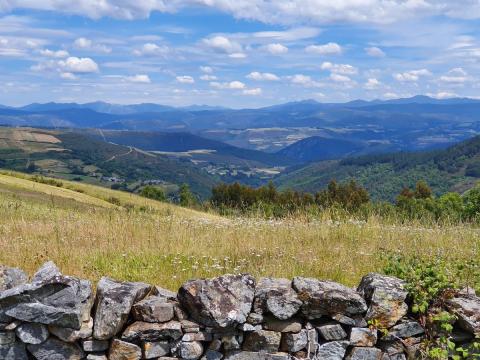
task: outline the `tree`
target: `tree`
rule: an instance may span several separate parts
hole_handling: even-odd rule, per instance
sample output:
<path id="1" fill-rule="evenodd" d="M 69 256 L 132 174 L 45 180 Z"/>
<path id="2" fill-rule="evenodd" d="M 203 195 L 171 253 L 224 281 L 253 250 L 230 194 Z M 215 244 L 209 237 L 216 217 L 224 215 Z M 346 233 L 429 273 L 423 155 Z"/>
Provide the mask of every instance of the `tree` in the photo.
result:
<path id="1" fill-rule="evenodd" d="M 427 199 L 432 197 L 432 191 L 428 184 L 425 181 L 421 180 L 416 183 L 415 191 L 414 194 L 415 194 L 415 198 L 420 199 Z"/>
<path id="2" fill-rule="evenodd" d="M 154 186 L 149 185 L 145 187 L 140 191 L 140 195 L 145 197 L 148 198 L 159 201 L 166 201 L 166 196 L 163 190 L 159 188 Z"/>
<path id="3" fill-rule="evenodd" d="M 196 199 L 190 190 L 189 185 L 184 183 L 180 186 L 179 195 L 180 201 L 180 205 L 185 207 L 189 207 L 194 205 L 198 203 Z"/>

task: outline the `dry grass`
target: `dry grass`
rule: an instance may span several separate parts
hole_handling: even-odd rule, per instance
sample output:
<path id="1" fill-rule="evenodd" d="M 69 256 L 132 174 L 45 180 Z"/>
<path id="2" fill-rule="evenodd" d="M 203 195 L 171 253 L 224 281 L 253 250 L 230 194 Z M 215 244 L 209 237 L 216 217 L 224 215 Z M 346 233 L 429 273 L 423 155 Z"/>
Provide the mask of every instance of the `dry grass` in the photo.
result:
<path id="1" fill-rule="evenodd" d="M 381 270 L 385 262 L 381 255 L 385 250 L 429 256 L 448 254 L 467 259 L 479 259 L 480 231 L 468 225 L 453 227 L 440 226 L 427 228 L 416 224 L 404 225 L 385 224 L 373 218 L 366 222 L 349 221 L 333 222 L 328 215 L 314 221 L 299 218 L 276 221 L 248 219 L 226 219 L 144 199 L 133 195 L 95 187 L 64 182 L 67 186 L 81 190 L 83 194 L 73 191 L 79 197 L 71 197 L 69 192 L 53 192 L 54 187 L 42 184 L 26 185 L 27 180 L 20 181 L 12 180 L 7 184 L 3 175 L 0 184 L 0 264 L 22 267 L 31 273 L 45 260 L 53 259 L 65 273 L 97 280 L 103 274 L 119 279 L 140 280 L 174 289 L 187 279 L 236 272 L 248 272 L 258 276 L 280 276 L 290 278 L 297 275 L 302 275 L 334 280 L 350 285 L 357 284 L 361 276 L 367 272 Z M 122 204 L 131 204 L 137 210 L 130 210 L 105 204 L 104 199 L 112 196 L 118 197 Z"/>

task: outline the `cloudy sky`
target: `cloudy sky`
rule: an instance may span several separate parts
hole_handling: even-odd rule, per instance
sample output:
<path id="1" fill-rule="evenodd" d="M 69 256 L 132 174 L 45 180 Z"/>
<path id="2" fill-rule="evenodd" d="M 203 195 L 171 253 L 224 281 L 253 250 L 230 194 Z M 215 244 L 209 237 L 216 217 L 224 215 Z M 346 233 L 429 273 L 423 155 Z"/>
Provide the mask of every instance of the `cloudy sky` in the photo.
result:
<path id="1" fill-rule="evenodd" d="M 256 107 L 295 100 L 310 99 L 326 102 L 341 102 L 354 99 L 393 98 L 424 94 L 440 98 L 459 96 L 480 97 L 480 0 L 130 0 L 0 0 L 0 104 L 18 105 L 34 102 L 86 102 L 100 100 L 118 103 L 153 102 L 172 105 L 204 104 L 237 107 Z"/>

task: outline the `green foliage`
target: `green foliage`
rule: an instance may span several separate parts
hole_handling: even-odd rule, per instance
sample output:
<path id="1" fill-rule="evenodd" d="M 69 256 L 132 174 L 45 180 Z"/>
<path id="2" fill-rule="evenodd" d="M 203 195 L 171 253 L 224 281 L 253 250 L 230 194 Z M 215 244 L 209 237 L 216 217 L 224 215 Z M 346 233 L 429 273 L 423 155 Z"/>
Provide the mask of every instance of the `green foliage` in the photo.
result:
<path id="1" fill-rule="evenodd" d="M 140 195 L 154 200 L 161 201 L 166 201 L 166 196 L 163 190 L 159 188 L 154 186 L 148 185 L 149 186 L 145 186 L 140 192 Z"/>
<path id="2" fill-rule="evenodd" d="M 480 187 L 478 184 L 476 187 L 468 191 L 464 196 L 464 204 L 465 210 L 464 208 L 465 216 L 471 219 L 475 219 L 479 217 L 480 215 Z"/>
<path id="3" fill-rule="evenodd" d="M 197 200 L 190 190 L 190 189 L 189 185 L 184 183 L 180 186 L 179 193 L 179 203 L 181 206 L 188 207 L 192 207 L 198 204 Z"/>
<path id="4" fill-rule="evenodd" d="M 36 182 L 54 186 L 59 187 L 63 187 L 63 182 L 50 178 L 43 178 L 45 177 L 34 175 L 36 176 L 31 177 L 31 180 Z"/>

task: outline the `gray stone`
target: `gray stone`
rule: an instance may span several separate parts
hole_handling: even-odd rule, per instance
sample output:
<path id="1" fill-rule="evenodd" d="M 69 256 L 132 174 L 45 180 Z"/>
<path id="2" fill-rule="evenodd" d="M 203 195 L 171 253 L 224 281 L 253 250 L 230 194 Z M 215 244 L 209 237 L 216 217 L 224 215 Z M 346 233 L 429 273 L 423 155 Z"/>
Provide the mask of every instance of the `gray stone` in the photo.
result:
<path id="1" fill-rule="evenodd" d="M 15 343 L 15 332 L 11 331 L 0 331 L 0 346 L 3 345 L 10 345 L 14 343 Z"/>
<path id="2" fill-rule="evenodd" d="M 352 348 L 349 354 L 346 358 L 348 360 L 382 360 L 382 352 L 380 349 L 368 347 L 355 347 L 353 348 Z"/>
<path id="3" fill-rule="evenodd" d="M 211 333 L 203 332 L 199 332 L 195 333 L 187 333 L 183 335 L 182 340 L 182 341 L 186 342 L 191 341 L 211 341 L 212 339 L 213 338 Z"/>
<path id="4" fill-rule="evenodd" d="M 51 337 L 41 344 L 31 344 L 27 346 L 28 351 L 38 360 L 79 360 L 84 359 L 85 356 L 83 352 L 80 347 L 76 344 L 62 342 L 62 341 L 52 337 Z"/>
<path id="5" fill-rule="evenodd" d="M 139 321 L 150 322 L 154 323 L 157 322 L 167 322 L 173 319 L 174 315 L 174 304 L 167 302 L 165 298 L 156 296 L 150 296 L 133 305 L 132 310 L 132 314 L 135 320 Z"/>
<path id="6" fill-rule="evenodd" d="M 28 280 L 27 276 L 23 270 L 16 268 L 8 267 L 0 265 L 0 292 L 19 286 L 25 284 Z"/>
<path id="7" fill-rule="evenodd" d="M 167 341 L 164 341 L 160 342 L 143 342 L 142 346 L 143 352 L 143 358 L 146 359 L 153 359 L 161 356 L 168 355 L 170 352 L 170 345 Z"/>
<path id="8" fill-rule="evenodd" d="M 18 326 L 22 324 L 23 322 L 19 320 L 15 320 L 10 323 L 5 325 L 3 329 L 3 330 L 10 331 L 15 330 Z"/>
<path id="9" fill-rule="evenodd" d="M 303 329 L 298 333 L 286 333 L 282 335 L 281 348 L 283 351 L 290 352 L 297 352 L 301 350 L 306 348 L 308 343 L 307 330 Z"/>
<path id="10" fill-rule="evenodd" d="M 103 354 L 88 354 L 86 359 L 89 360 L 108 360 L 107 356 Z"/>
<path id="11" fill-rule="evenodd" d="M 166 300 L 175 301 L 177 300 L 177 293 L 171 291 L 167 289 L 162 288 L 158 286 L 154 286 L 152 290 L 152 295 L 166 299 Z"/>
<path id="12" fill-rule="evenodd" d="M 302 304 L 302 303 L 298 298 L 296 292 L 292 289 L 291 280 L 286 279 L 268 278 L 261 278 L 257 284 L 255 292 L 255 298 L 253 306 L 253 310 L 257 313 L 261 314 L 268 312 L 272 314 L 277 318 L 281 320 L 286 320 L 292 317 L 298 312 Z"/>
<path id="13" fill-rule="evenodd" d="M 307 356 L 313 357 L 316 353 L 319 346 L 318 339 L 318 334 L 316 330 L 314 329 L 308 329 L 307 332 Z"/>
<path id="14" fill-rule="evenodd" d="M 220 352 L 212 350 L 207 350 L 202 358 L 202 360 L 220 360 L 223 358 L 223 354 Z"/>
<path id="15" fill-rule="evenodd" d="M 186 320 L 182 320 L 180 321 L 182 329 L 185 332 L 199 332 L 201 328 L 201 326 L 197 323 L 192 321 Z"/>
<path id="16" fill-rule="evenodd" d="M 148 284 L 131 282 L 118 282 L 105 277 L 99 281 L 97 289 L 96 309 L 93 336 L 99 340 L 106 340 L 115 336 L 122 330 L 127 320 L 133 304 L 141 300 L 147 295 L 151 288 Z"/>
<path id="17" fill-rule="evenodd" d="M 388 334 L 382 337 L 382 340 L 387 341 L 391 341 L 408 338 L 424 334 L 424 329 L 420 324 L 415 321 L 406 321 L 395 326 L 391 328 L 388 332 Z"/>
<path id="18" fill-rule="evenodd" d="M 191 280 L 182 285 L 178 294 L 178 298 L 182 306 L 189 312 L 193 319 L 206 326 L 220 327 L 222 328 L 233 327 L 245 322 L 251 309 L 254 297 L 255 285 L 255 279 L 250 275 L 226 275 L 221 277 L 205 280 Z"/>
<path id="19" fill-rule="evenodd" d="M 340 324 L 327 324 L 319 326 L 318 325 L 317 329 L 322 338 L 327 341 L 331 341 L 342 340 L 347 338 L 347 334 Z"/>
<path id="20" fill-rule="evenodd" d="M 237 328 L 238 329 L 244 332 L 249 332 L 262 329 L 261 328 L 261 325 L 255 325 L 255 326 L 248 323 L 243 323 L 245 324 L 238 325 Z"/>
<path id="21" fill-rule="evenodd" d="M 361 316 L 355 316 L 349 317 L 342 314 L 334 314 L 329 316 L 336 321 L 343 325 L 345 325 L 355 327 L 367 327 L 368 325 L 367 321 Z"/>
<path id="22" fill-rule="evenodd" d="M 329 281 L 321 281 L 316 279 L 299 277 L 295 277 L 293 281 L 293 288 L 297 291 L 299 299 L 303 302 L 302 311 L 305 316 L 310 319 L 317 319 L 324 315 L 329 315 L 341 313 L 349 316 L 362 314 L 366 312 L 367 306 L 364 299 L 355 291 L 343 285 Z"/>
<path id="23" fill-rule="evenodd" d="M 340 360 L 344 358 L 349 342 L 347 341 L 331 341 L 333 342 L 328 342 L 319 346 L 317 354 L 317 359 L 328 360 Z"/>
<path id="24" fill-rule="evenodd" d="M 202 356 L 203 352 L 203 346 L 200 342 L 196 341 L 192 342 L 182 342 L 180 346 L 179 352 L 182 359 L 193 360 L 199 359 Z"/>
<path id="25" fill-rule="evenodd" d="M 401 318 L 407 314 L 408 306 L 405 302 L 408 293 L 405 289 L 405 282 L 397 278 L 374 273 L 370 273 L 362 278 L 361 282 L 358 288 L 358 292 L 364 297 L 368 305 L 368 309 L 365 317 L 367 320 L 376 320 L 380 327 L 389 328 L 395 325 Z"/>
<path id="26" fill-rule="evenodd" d="M 25 344 L 24 344 L 19 341 L 9 345 L 0 345 L 0 359 L 5 360 L 27 360 L 28 356 L 26 351 Z"/>
<path id="27" fill-rule="evenodd" d="M 46 326 L 42 324 L 28 323 L 24 323 L 20 325 L 15 329 L 17 337 L 24 343 L 29 344 L 40 344 L 44 342 L 48 338 L 49 334 L 48 330 Z"/>
<path id="28" fill-rule="evenodd" d="M 114 339 L 111 343 L 109 352 L 108 357 L 109 360 L 140 360 L 142 356 L 142 352 L 140 347 L 134 344 L 129 343 L 118 339 Z"/>
<path id="29" fill-rule="evenodd" d="M 41 303 L 21 303 L 8 310 L 7 311 L 7 315 L 20 320 L 30 322 L 45 324 L 55 324 L 62 327 L 81 327 L 81 316 L 77 311 L 43 304 Z"/>
<path id="30" fill-rule="evenodd" d="M 33 276 L 32 279 L 32 283 L 41 282 L 46 282 L 50 281 L 56 277 L 58 277 L 62 276 L 62 275 L 59 269 L 53 261 L 48 261 L 41 266 Z"/>
<path id="31" fill-rule="evenodd" d="M 78 330 L 66 327 L 50 326 L 48 328 L 51 333 L 56 336 L 61 340 L 67 342 L 75 342 L 81 339 L 85 339 L 91 337 L 93 332 L 93 320 L 91 317 L 90 320 L 82 323 L 82 327 Z"/>
<path id="32" fill-rule="evenodd" d="M 84 340 L 82 343 L 83 350 L 87 352 L 100 352 L 108 350 L 109 346 L 109 342 L 105 340 L 96 340 L 92 339 L 94 340 Z"/>
<path id="33" fill-rule="evenodd" d="M 372 347 L 376 345 L 377 339 L 377 330 L 372 330 L 368 328 L 352 328 L 350 335 L 350 346 L 368 347 Z"/>
<path id="34" fill-rule="evenodd" d="M 298 320 L 294 319 L 284 320 L 279 320 L 273 317 L 267 317 L 265 320 L 264 327 L 265 329 L 274 331 L 283 332 L 288 332 L 299 333 L 302 328 L 302 323 Z"/>
<path id="35" fill-rule="evenodd" d="M 176 340 L 181 338 L 183 334 L 181 329 L 181 325 L 178 321 L 173 321 L 166 323 L 155 323 L 139 322 L 137 321 L 126 328 L 121 337 L 123 341 L 132 342 L 149 341 L 153 342 L 163 340 Z"/>
<path id="36" fill-rule="evenodd" d="M 263 352 L 239 351 L 234 351 L 226 354 L 224 358 L 226 360 L 289 360 L 292 358 L 287 354 L 283 353 L 279 353 L 271 354 Z"/>
<path id="37" fill-rule="evenodd" d="M 281 332 L 263 330 L 259 330 L 254 332 L 248 333 L 243 344 L 243 350 L 248 351 L 263 351 L 271 353 L 278 352 L 281 340 Z"/>
<path id="38" fill-rule="evenodd" d="M 458 317 L 458 325 L 464 330 L 476 335 L 480 335 L 480 297 L 476 296 L 473 294 L 466 294 L 447 300 L 447 308 L 452 312 Z"/>
<path id="39" fill-rule="evenodd" d="M 255 313 L 250 313 L 247 317 L 247 323 L 248 323 L 252 325 L 257 325 L 261 324 L 264 320 L 264 319 L 263 315 Z"/>

